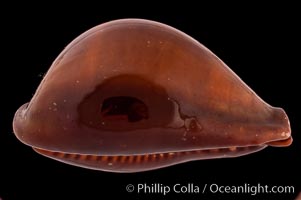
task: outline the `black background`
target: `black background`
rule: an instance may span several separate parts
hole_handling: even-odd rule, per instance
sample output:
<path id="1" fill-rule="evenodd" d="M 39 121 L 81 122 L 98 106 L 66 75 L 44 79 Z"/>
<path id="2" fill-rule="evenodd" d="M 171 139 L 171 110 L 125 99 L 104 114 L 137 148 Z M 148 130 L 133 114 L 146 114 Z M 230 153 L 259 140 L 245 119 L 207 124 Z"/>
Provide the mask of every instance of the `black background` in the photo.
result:
<path id="1" fill-rule="evenodd" d="M 300 53 L 297 29 L 300 24 L 294 5 L 236 5 L 230 10 L 222 5 L 193 5 L 174 3 L 164 8 L 159 4 L 154 6 L 147 3 L 122 5 L 116 2 L 115 6 L 97 5 L 79 5 L 77 9 L 69 6 L 62 8 L 60 4 L 56 5 L 11 5 L 7 7 L 8 14 L 1 17 L 2 25 L 2 45 L 1 84 L 2 92 L 1 97 L 0 148 L 0 197 L 5 200 L 12 199 L 116 199 L 120 195 L 125 199 L 146 199 L 150 194 L 127 193 L 125 189 L 126 184 L 151 183 L 159 183 L 168 185 L 193 183 L 199 185 L 216 183 L 220 185 L 265 184 L 270 186 L 277 185 L 291 185 L 295 187 L 295 194 L 244 195 L 232 194 L 183 194 L 163 196 L 157 193 L 153 199 L 223 199 L 227 197 L 238 199 L 293 199 L 300 190 L 301 182 L 300 149 L 301 145 L 300 128 L 300 106 L 299 102 L 300 84 L 300 75 L 297 71 L 300 66 L 299 58 Z M 12 123 L 14 112 L 24 103 L 29 101 L 52 62 L 65 46 L 81 33 L 98 24 L 120 18 L 145 18 L 168 24 L 190 35 L 205 45 L 219 57 L 261 97 L 271 105 L 281 107 L 285 109 L 290 119 L 294 141 L 293 145 L 287 148 L 274 148 L 270 147 L 260 152 L 239 158 L 196 161 L 158 170 L 140 173 L 126 174 L 111 173 L 89 170 L 67 165 L 39 155 L 16 139 L 12 130 Z"/>

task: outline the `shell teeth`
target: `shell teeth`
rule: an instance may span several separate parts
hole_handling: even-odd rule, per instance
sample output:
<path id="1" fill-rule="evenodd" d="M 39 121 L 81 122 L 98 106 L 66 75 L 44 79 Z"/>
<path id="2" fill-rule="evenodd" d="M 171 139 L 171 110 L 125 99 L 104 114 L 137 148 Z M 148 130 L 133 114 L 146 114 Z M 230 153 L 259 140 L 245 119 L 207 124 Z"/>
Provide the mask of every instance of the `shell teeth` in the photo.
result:
<path id="1" fill-rule="evenodd" d="M 219 149 L 210 149 L 210 152 L 215 153 L 219 152 Z"/>
<path id="2" fill-rule="evenodd" d="M 101 157 L 102 159 L 100 160 L 104 161 L 107 161 L 108 157 L 109 156 L 103 156 Z"/>
<path id="3" fill-rule="evenodd" d="M 131 164 L 138 163 L 136 164 L 143 163 L 152 161 L 156 161 L 164 159 L 170 159 L 174 158 L 178 156 L 188 156 L 192 154 L 197 154 L 210 153 L 214 154 L 224 152 L 233 152 L 248 149 L 248 147 L 240 147 L 232 146 L 230 147 L 224 148 L 206 149 L 190 151 L 177 152 L 159 153 L 155 154 L 135 155 L 110 156 L 104 155 L 100 156 L 96 155 L 76 154 L 69 153 L 55 152 L 48 152 L 48 154 L 50 154 L 56 157 L 63 159 L 63 158 L 67 159 L 76 160 L 91 160 L 95 161 L 106 162 L 108 166 L 111 166 L 116 163 Z"/>
<path id="4" fill-rule="evenodd" d="M 237 147 L 233 146 L 234 147 L 229 147 L 229 150 L 232 151 L 236 151 L 237 149 Z"/>

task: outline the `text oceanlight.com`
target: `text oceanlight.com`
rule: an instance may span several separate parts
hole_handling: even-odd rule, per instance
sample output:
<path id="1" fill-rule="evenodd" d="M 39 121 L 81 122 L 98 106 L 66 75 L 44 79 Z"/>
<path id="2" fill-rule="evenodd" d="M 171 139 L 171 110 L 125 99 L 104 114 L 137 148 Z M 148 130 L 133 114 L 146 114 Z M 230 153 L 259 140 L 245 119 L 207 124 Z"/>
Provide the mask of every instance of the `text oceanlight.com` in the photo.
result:
<path id="1" fill-rule="evenodd" d="M 171 185 L 156 183 L 149 184 L 145 183 L 139 183 L 137 184 L 128 184 L 126 187 L 126 191 L 131 193 L 146 194 L 159 194 L 166 195 L 170 193 L 193 194 L 203 194 L 207 193 L 226 194 L 248 194 L 252 195 L 263 194 L 277 194 L 284 193 L 288 194 L 290 193 L 294 193 L 294 186 L 268 185 L 257 183 L 259 184 L 250 184 L 246 183 L 239 185 L 223 185 L 215 183 L 207 184 L 202 184 L 188 183 L 184 184 L 178 183 Z"/>

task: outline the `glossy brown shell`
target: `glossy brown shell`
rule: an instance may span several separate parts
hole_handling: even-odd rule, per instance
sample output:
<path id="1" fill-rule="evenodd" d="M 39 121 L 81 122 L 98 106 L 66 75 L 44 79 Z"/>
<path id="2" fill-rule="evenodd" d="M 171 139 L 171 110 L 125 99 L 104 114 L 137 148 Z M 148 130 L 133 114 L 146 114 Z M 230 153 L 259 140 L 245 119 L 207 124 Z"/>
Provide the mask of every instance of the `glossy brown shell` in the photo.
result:
<path id="1" fill-rule="evenodd" d="M 34 147 L 38 152 L 62 161 L 89 168 L 112 171 L 140 171 L 157 168 L 190 160 L 243 155 L 264 148 L 269 144 L 277 146 L 285 146 L 291 144 L 290 128 L 288 119 L 283 109 L 271 107 L 262 100 L 211 51 L 187 35 L 169 26 L 152 21 L 136 19 L 124 19 L 110 22 L 97 26 L 81 35 L 68 45 L 53 63 L 31 101 L 17 111 L 14 121 L 14 132 L 19 139 L 26 144 Z M 52 153 L 67 155 L 82 155 L 99 156 L 107 156 L 112 164 L 108 165 L 97 163 L 83 159 L 60 158 Z M 131 163 L 117 164 L 118 157 L 112 162 L 114 156 L 133 156 Z M 150 155 L 163 155 L 161 161 L 154 159 L 155 163 L 150 160 Z M 134 166 L 137 155 L 141 156 L 139 163 Z M 183 155 L 183 152 L 193 152 L 193 156 Z M 180 152 L 176 160 L 174 154 Z M 224 149 L 218 153 L 213 150 Z M 194 152 L 203 150 L 202 154 Z M 145 161 L 143 165 L 141 159 Z"/>

